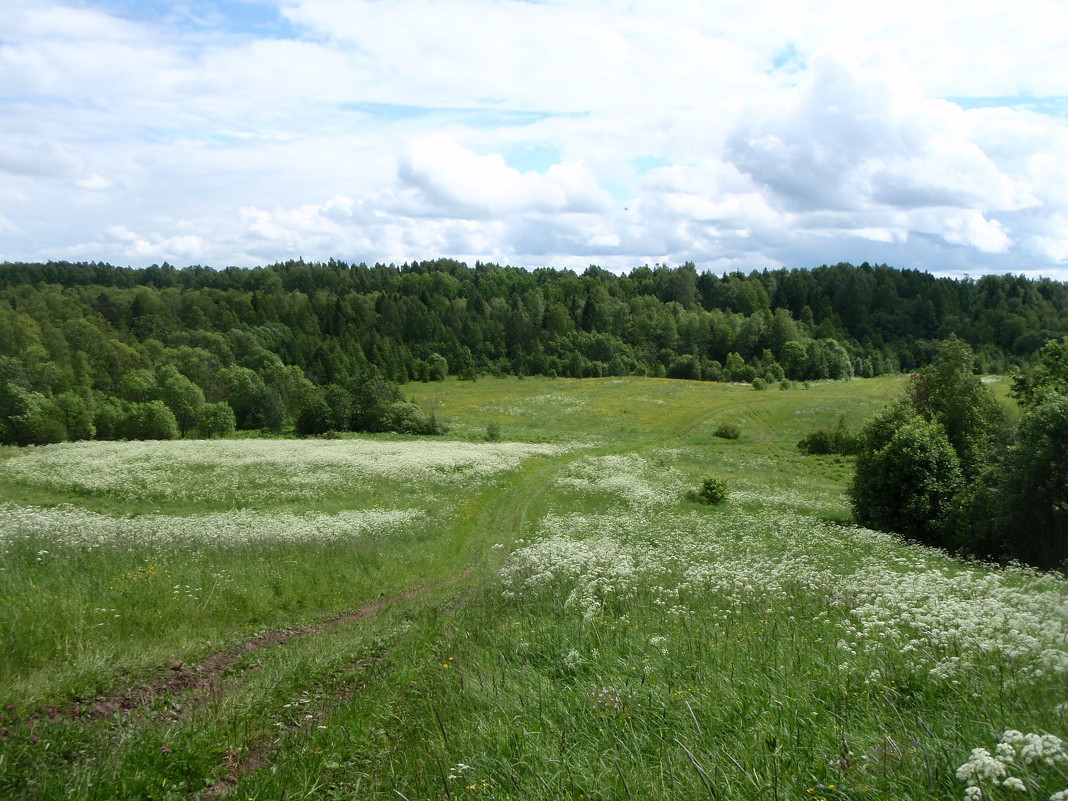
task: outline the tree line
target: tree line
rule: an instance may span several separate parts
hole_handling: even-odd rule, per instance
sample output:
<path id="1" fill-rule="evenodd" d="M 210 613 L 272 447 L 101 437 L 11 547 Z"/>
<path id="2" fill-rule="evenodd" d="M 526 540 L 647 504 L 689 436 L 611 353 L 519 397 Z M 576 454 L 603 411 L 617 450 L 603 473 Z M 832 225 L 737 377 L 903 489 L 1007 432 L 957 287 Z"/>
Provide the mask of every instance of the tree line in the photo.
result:
<path id="1" fill-rule="evenodd" d="M 397 266 L 291 261 L 254 269 L 156 266 L 134 269 L 94 263 L 1 264 L 0 275 L 0 440 L 25 444 L 85 438 L 141 438 L 224 435 L 235 429 L 290 430 L 308 434 L 347 430 L 433 431 L 437 422 L 403 397 L 398 384 L 491 374 L 566 376 L 645 375 L 719 381 L 769 382 L 838 379 L 920 369 L 934 359 L 940 341 L 953 334 L 972 347 L 981 370 L 1003 372 L 1030 359 L 1046 342 L 1068 333 L 1068 288 L 1063 283 L 1009 276 L 957 280 L 869 264 L 725 274 L 699 273 L 693 265 L 639 267 L 621 276 L 593 266 L 586 270 L 524 269 L 443 259 Z"/>
<path id="2" fill-rule="evenodd" d="M 1014 559 L 1045 568 L 1068 567 L 1068 337 L 1044 345 L 1031 367 L 1015 376 L 1012 391 L 1022 412 L 1018 423 L 1011 423 L 1003 409 L 973 371 L 974 357 L 969 345 L 954 337 L 944 342 L 934 362 L 912 377 L 905 396 L 871 420 L 855 439 L 856 471 L 850 491 L 855 519 L 864 525 L 899 533 L 923 543 L 982 558 Z"/>

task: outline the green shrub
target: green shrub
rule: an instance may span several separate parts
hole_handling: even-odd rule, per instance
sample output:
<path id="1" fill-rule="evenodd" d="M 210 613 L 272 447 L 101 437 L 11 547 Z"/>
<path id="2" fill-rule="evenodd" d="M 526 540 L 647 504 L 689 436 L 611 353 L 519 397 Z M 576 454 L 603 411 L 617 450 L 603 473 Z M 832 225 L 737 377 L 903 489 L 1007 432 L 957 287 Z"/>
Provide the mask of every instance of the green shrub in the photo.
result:
<path id="1" fill-rule="evenodd" d="M 196 431 L 198 436 L 209 439 L 217 437 L 227 437 L 233 435 L 236 429 L 236 419 L 232 409 L 224 400 L 216 403 L 207 403 L 199 410 Z"/>
<path id="2" fill-rule="evenodd" d="M 486 427 L 485 437 L 488 442 L 496 442 L 500 440 L 501 436 L 501 431 L 499 423 L 493 421 L 488 423 Z"/>
<path id="3" fill-rule="evenodd" d="M 683 379 L 699 380 L 702 376 L 699 362 L 696 357 L 690 354 L 685 354 L 673 357 L 666 369 L 667 377 Z"/>
<path id="4" fill-rule="evenodd" d="M 953 507 L 954 499 L 963 486 L 960 462 L 941 424 L 921 417 L 905 402 L 890 407 L 871 421 L 860 434 L 855 476 L 849 491 L 856 520 L 862 525 L 885 531 L 895 531 L 907 537 L 935 546 L 948 546 L 945 523 Z"/>
<path id="5" fill-rule="evenodd" d="M 1010 451 L 1006 466 L 1001 476 L 1001 489 L 1004 514 L 1002 537 L 1015 557 L 1042 568 L 1068 568 L 1068 396 L 1053 389 L 1046 389 L 1030 397 L 1020 422 L 1018 441 Z"/>
<path id="6" fill-rule="evenodd" d="M 430 355 L 427 360 L 427 378 L 431 381 L 444 381 L 448 374 L 449 365 L 446 358 L 435 352 Z"/>
<path id="7" fill-rule="evenodd" d="M 0 444 L 38 445 L 62 442 L 68 438 L 62 411 L 52 400 L 40 394 L 11 383 L 0 384 Z"/>
<path id="8" fill-rule="evenodd" d="M 417 404 L 405 401 L 397 401 L 388 408 L 385 420 L 387 430 L 400 433 L 420 435 L 433 434 L 437 433 L 435 426 L 423 411 Z"/>
<path id="9" fill-rule="evenodd" d="M 992 393 L 973 372 L 974 354 L 968 345 L 952 336 L 941 344 L 934 363 L 924 368 L 910 381 L 907 391 L 909 401 L 917 413 L 928 420 L 938 422 L 944 429 L 947 437 L 960 462 L 965 479 L 971 481 L 1004 455 L 1004 444 L 1007 432 L 1005 414 Z"/>
<path id="10" fill-rule="evenodd" d="M 94 399 L 94 415 L 93 422 L 96 429 L 95 438 L 103 440 L 116 440 L 122 438 L 122 428 L 125 415 L 122 403 L 117 398 L 101 396 Z"/>
<path id="11" fill-rule="evenodd" d="M 741 428 L 737 423 L 726 421 L 721 421 L 713 432 L 714 436 L 725 439 L 735 440 L 739 439 L 741 432 Z"/>
<path id="12" fill-rule="evenodd" d="M 831 454 L 846 455 L 855 454 L 857 449 L 857 437 L 849 432 L 845 426 L 844 419 L 840 419 L 835 429 L 817 429 L 811 432 L 798 442 L 797 447 L 803 453 L 811 455 L 827 455 Z"/>
<path id="13" fill-rule="evenodd" d="M 716 477 L 706 477 L 699 489 L 689 491 L 686 496 L 688 500 L 711 505 L 717 505 L 726 502 L 729 497 L 729 489 L 726 481 Z"/>
<path id="14" fill-rule="evenodd" d="M 53 399 L 60 412 L 64 422 L 68 439 L 75 440 L 81 440 L 92 439 L 97 432 L 93 422 L 93 413 L 91 404 L 84 398 L 73 392 L 68 391 L 60 394 Z"/>
<path id="15" fill-rule="evenodd" d="M 307 400 L 306 404 L 299 414 L 295 422 L 295 427 L 298 434 L 302 436 L 312 436 L 322 434 L 336 426 L 336 420 L 332 408 L 322 392 L 317 390 L 315 394 Z"/>
<path id="16" fill-rule="evenodd" d="M 764 378 L 757 377 L 752 380 L 752 388 L 757 391 L 765 391 L 768 387 L 767 383 Z"/>
<path id="17" fill-rule="evenodd" d="M 177 422 L 172 412 L 162 401 L 156 400 L 148 402 L 137 402 L 125 404 L 124 415 L 118 431 L 122 439 L 133 440 L 165 440 L 178 438 L 180 434 Z"/>

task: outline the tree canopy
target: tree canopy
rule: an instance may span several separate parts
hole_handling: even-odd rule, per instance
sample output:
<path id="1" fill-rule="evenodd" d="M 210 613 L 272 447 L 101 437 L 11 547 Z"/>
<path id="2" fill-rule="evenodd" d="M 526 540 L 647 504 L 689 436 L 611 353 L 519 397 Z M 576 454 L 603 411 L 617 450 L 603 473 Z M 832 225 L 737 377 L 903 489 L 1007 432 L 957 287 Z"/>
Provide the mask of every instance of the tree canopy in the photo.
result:
<path id="1" fill-rule="evenodd" d="M 952 337 L 943 344 L 934 363 L 913 377 L 905 397 L 871 420 L 858 436 L 856 470 L 850 491 L 855 517 L 862 524 L 982 558 L 1016 559 L 1044 568 L 1068 567 L 1068 391 L 1068 337 L 1043 346 L 1033 367 L 1013 380 L 1022 411 L 1018 427 L 1012 428 L 995 399 L 972 372 L 973 356 L 967 345 Z"/>
<path id="2" fill-rule="evenodd" d="M 307 430 L 348 425 L 420 427 L 408 408 L 389 409 L 402 399 L 378 393 L 379 407 L 359 399 L 364 384 L 441 380 L 448 374 L 470 379 L 482 374 L 571 376 L 642 375 L 743 382 L 836 379 L 921 369 L 932 361 L 942 340 L 952 335 L 973 350 L 975 363 L 984 371 L 1004 371 L 1027 362 L 1044 344 L 1068 333 L 1068 288 L 1062 283 L 1008 276 L 953 281 L 916 271 L 864 264 L 726 274 L 699 273 L 693 265 L 640 267 L 620 276 L 594 266 L 581 273 L 547 268 L 532 270 L 443 259 L 395 266 L 291 261 L 253 269 L 156 266 L 141 270 L 99 264 L 0 264 L 0 378 L 7 419 L 0 433 L 9 442 L 124 436 L 136 404 L 161 403 L 171 412 L 179 436 L 226 429 L 213 404 L 227 404 L 238 428 L 285 430 L 304 416 Z M 955 422 L 942 420 L 952 440 Z"/>

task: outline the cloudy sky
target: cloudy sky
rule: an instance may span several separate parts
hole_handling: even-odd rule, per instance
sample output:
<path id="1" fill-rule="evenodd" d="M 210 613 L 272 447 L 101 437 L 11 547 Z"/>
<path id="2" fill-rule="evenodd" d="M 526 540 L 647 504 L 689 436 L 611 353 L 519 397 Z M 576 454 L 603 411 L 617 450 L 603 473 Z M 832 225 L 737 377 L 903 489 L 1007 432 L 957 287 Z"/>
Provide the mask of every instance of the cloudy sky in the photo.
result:
<path id="1" fill-rule="evenodd" d="M 714 271 L 870 261 L 946 274 L 1026 273 L 1068 280 L 1068 2 L 1059 0 L 505 0 L 5 0 L 0 5 L 0 261 L 62 259 L 139 266 L 157 263 L 249 266 L 287 259 L 399 262 L 443 256 L 527 266 L 628 268 L 643 264 L 692 262 Z"/>

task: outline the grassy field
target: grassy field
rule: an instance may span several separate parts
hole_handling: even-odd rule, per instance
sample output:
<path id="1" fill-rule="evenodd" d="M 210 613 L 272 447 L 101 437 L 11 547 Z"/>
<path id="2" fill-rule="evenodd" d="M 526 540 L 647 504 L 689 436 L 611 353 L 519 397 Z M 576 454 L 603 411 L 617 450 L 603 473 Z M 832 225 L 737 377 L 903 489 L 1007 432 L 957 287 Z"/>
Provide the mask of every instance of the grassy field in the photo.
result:
<path id="1" fill-rule="evenodd" d="M 817 384 L 784 391 L 656 379 L 553 380 L 528 378 L 412 385 L 406 391 L 452 426 L 446 437 L 69 444 L 0 453 L 0 716 L 0 798 L 475 799 L 875 799 L 1048 798 L 1068 787 L 1068 759 L 1057 736 L 1068 732 L 1068 588 L 1060 578 L 963 562 L 852 525 L 844 492 L 852 468 L 847 458 L 801 456 L 795 442 L 816 426 L 858 425 L 903 389 L 903 378 Z M 731 500 L 715 508 L 685 500 L 685 492 L 712 474 L 728 480 Z M 737 441 L 714 435 L 724 421 L 741 426 Z"/>

